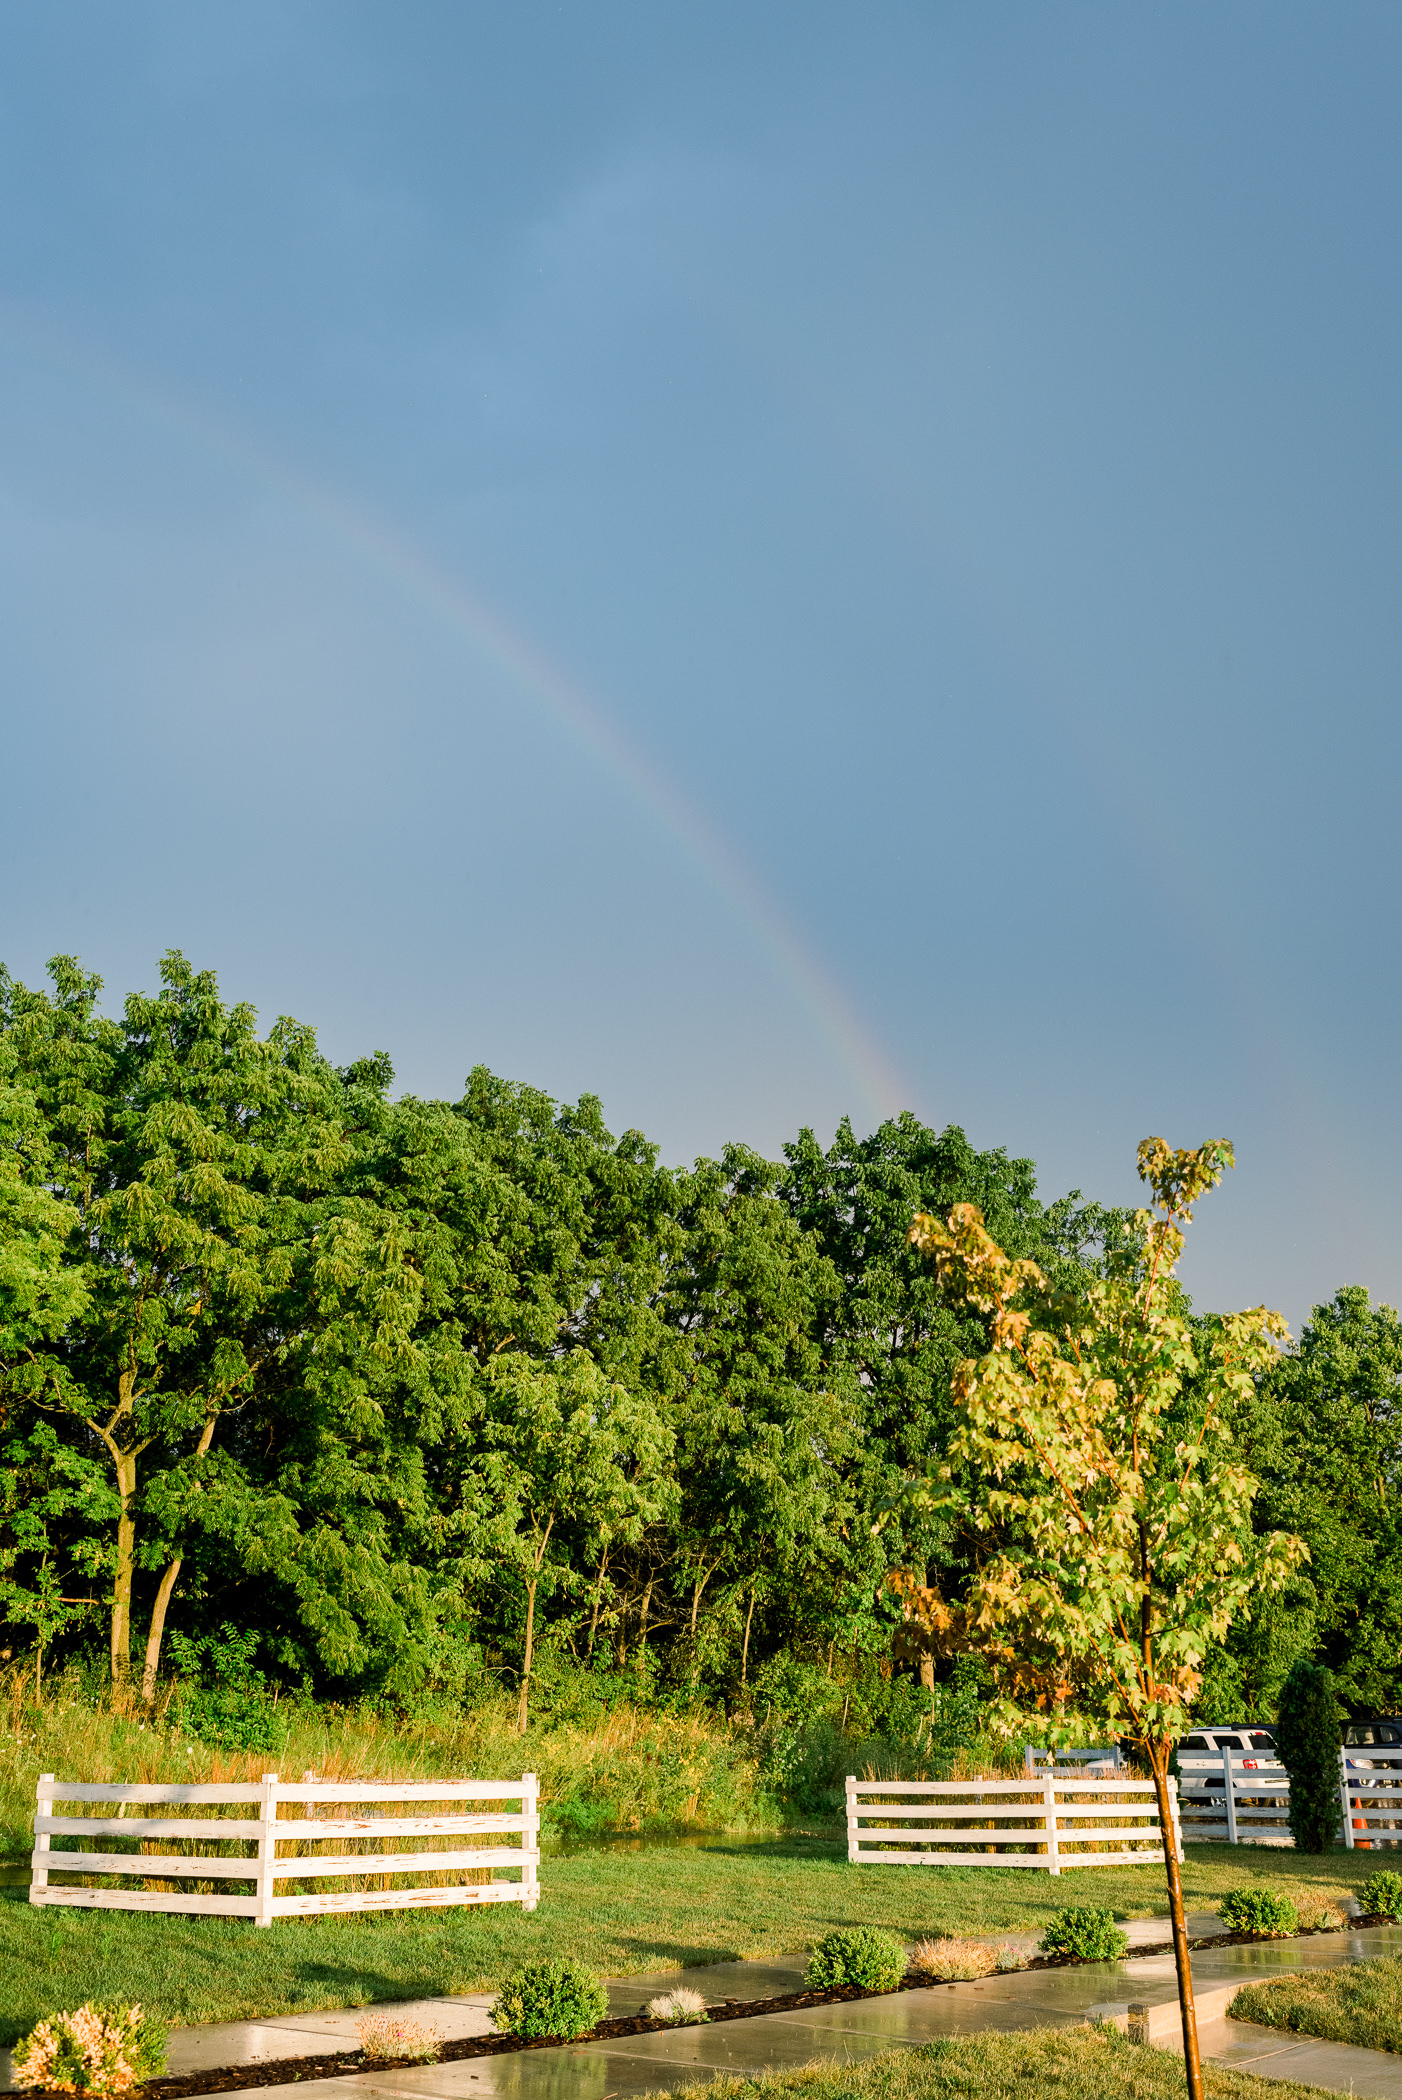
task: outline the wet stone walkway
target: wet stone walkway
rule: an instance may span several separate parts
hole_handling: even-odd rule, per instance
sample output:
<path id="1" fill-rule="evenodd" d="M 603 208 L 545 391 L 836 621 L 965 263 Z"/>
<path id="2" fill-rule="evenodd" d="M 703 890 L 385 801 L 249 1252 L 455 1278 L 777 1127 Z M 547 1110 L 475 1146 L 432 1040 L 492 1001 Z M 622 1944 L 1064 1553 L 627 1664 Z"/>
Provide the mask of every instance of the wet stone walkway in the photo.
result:
<path id="1" fill-rule="evenodd" d="M 1179 2030 L 1172 1956 L 1134 1956 L 1132 1947 L 1164 1940 L 1166 1920 L 1134 1923 L 1126 1961 L 999 1975 L 976 1982 L 624 2038 L 452 2063 L 352 2074 L 315 2082 L 317 2100 L 374 2100 L 622 2100 L 727 2074 L 750 2075 L 821 2061 L 851 2061 L 949 2036 L 1114 2018 L 1122 2026 L 1131 2000 L 1150 2007 L 1149 2038 L 1159 2046 L 1175 2046 Z M 1402 1950 L 1402 1927 L 1384 1927 L 1289 1942 L 1202 1950 L 1193 1962 L 1204 2056 L 1262 2076 L 1300 2080 L 1379 2100 L 1402 2100 L 1402 2058 L 1230 2022 L 1224 2016 L 1230 1998 L 1243 1982 Z M 488 2032 L 489 1993 L 180 2031 L 171 2036 L 170 2070 L 179 2072 L 353 2046 L 366 2014 L 400 2014 L 434 2026 L 443 2039 Z M 639 2012 L 649 1998 L 682 1982 L 713 2000 L 745 2000 L 803 1989 L 803 1957 L 788 1960 L 726 1963 L 633 1977 L 609 1985 L 610 2009 L 615 2016 Z M 258 2088 L 259 2100 L 307 2100 L 308 2086 L 301 2082 Z M 1215 1928 L 1214 1918 L 1192 1919 L 1195 1934 Z"/>

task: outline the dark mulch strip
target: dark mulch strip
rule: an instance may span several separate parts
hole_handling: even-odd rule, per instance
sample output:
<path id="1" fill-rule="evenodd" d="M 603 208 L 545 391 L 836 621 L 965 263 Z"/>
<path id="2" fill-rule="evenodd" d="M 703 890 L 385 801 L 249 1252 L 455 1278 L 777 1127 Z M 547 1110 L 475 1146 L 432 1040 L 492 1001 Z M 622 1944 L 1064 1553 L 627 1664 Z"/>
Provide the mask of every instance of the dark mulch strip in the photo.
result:
<path id="1" fill-rule="evenodd" d="M 200 2096 L 405 2067 L 402 2060 L 389 2064 L 355 2051 L 269 2060 L 156 2079 L 134 2089 L 128 2100 L 194 2100 Z M 750 2001 L 728 1999 L 707 2003 L 707 2020 L 711 2023 L 860 2000 L 889 1994 L 849 1987 L 799 1992 Z M 524 2038 L 510 2033 L 448 2040 L 439 2047 L 436 2061 L 451 2062 L 530 2050 L 573 2046 L 559 2037 Z M 603 2021 L 576 2042 L 593 2042 L 670 2030 L 680 2024 L 635 2015 Z M 1221 1934 L 1190 1940 L 1190 1949 L 1259 1943 L 1259 1935 Z M 1081 1965 L 1079 1956 L 1034 1956 L 1020 1965 L 1022 1972 Z M 1398 1922 L 1383 1916 L 1354 1918 L 1345 1928 L 1307 1928 L 1301 1937 L 1324 1931 Z M 1132 1948 L 1132 1959 L 1171 1952 L 1172 1940 Z M 941 1987 L 929 1978 L 908 1973 L 897 1991 Z M 39 2088 L 18 2088 L 13 2100 L 40 2100 Z M 374 2006 L 365 2007 L 367 2017 L 374 2017 Z"/>

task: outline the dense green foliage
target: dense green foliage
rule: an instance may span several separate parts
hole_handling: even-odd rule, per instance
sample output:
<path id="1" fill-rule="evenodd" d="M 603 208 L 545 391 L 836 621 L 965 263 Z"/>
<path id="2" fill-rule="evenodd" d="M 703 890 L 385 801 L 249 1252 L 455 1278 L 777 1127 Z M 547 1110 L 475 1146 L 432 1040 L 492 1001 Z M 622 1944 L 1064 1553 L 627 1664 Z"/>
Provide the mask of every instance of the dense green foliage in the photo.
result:
<path id="1" fill-rule="evenodd" d="M 1278 1937 L 1292 1935 L 1297 1931 L 1299 1922 L 1297 1908 L 1289 1895 L 1264 1887 L 1247 1887 L 1226 1892 L 1219 1903 L 1219 1917 L 1229 1932 L 1262 1937 Z"/>
<path id="2" fill-rule="evenodd" d="M 900 1485 L 950 1457 L 954 1366 L 988 1348 L 987 1322 L 955 1300 L 907 1238 L 912 1216 L 976 1203 L 1000 1246 L 1073 1294 L 1125 1240 L 1125 1215 L 1037 1194 L 1033 1165 L 900 1115 L 861 1138 L 844 1122 L 829 1147 L 804 1130 L 771 1161 L 738 1144 L 685 1168 L 666 1167 L 638 1131 L 612 1136 L 591 1096 L 571 1106 L 477 1068 L 457 1102 L 397 1097 L 384 1055 L 333 1069 L 308 1028 L 284 1018 L 268 1030 L 175 954 L 157 992 L 105 1014 L 98 980 L 61 957 L 42 991 L 0 975 L 0 1645 L 31 1672 L 96 1668 L 148 1701 L 178 1676 L 167 1718 L 192 1740 L 275 1754 L 289 1700 L 334 1698 L 423 1713 L 509 1693 L 518 1715 L 721 1702 L 746 1725 L 772 1794 L 802 1814 L 824 1809 L 854 1754 L 904 1742 L 936 1770 L 978 1733 L 983 1678 L 972 1657 L 892 1670 L 892 1569 L 913 1569 L 957 1602 L 986 1549 L 958 1503 L 922 1508 Z M 1321 1310 L 1235 1424 L 1244 1457 L 1263 1482 L 1253 1522 L 1305 1537 L 1311 1563 L 1209 1656 L 1202 1719 L 1271 1712 L 1292 1660 L 1321 1654 L 1355 1709 L 1402 1705 L 1396 1316 L 1352 1289 Z"/>
<path id="3" fill-rule="evenodd" d="M 503 1983 L 489 2012 L 496 2029 L 529 2038 L 550 2037 L 573 2039 L 590 2032 L 608 2012 L 607 1990 L 594 1971 L 575 1959 L 565 1957 L 527 1963 Z"/>
<path id="4" fill-rule="evenodd" d="M 1360 1907 L 1365 1915 L 1386 1917 L 1402 1923 L 1402 1876 L 1391 1870 L 1380 1870 L 1369 1876 L 1358 1892 Z"/>
<path id="5" fill-rule="evenodd" d="M 1295 1348 L 1284 1356 L 1239 1425 L 1244 1457 L 1262 1484 L 1253 1515 L 1258 1530 L 1285 1529 L 1305 1540 L 1311 1554 L 1280 1598 L 1262 1598 L 1255 1613 L 1239 1626 L 1211 1669 L 1202 1718 L 1225 1721 L 1273 1713 L 1288 1671 L 1298 1657 L 1321 1661 L 1333 1670 L 1338 1698 L 1350 1713 L 1376 1715 L 1402 1712 L 1402 1330 L 1396 1311 L 1370 1303 L 1366 1289 L 1348 1286 L 1314 1311 Z"/>
<path id="6" fill-rule="evenodd" d="M 1107 1907 L 1069 1907 L 1061 1910 L 1051 1919 L 1040 1942 L 1041 1952 L 1051 1956 L 1068 1956 L 1091 1960 L 1111 1960 L 1121 1958 L 1128 1948 L 1127 1936 L 1116 1923 L 1113 1911 Z"/>
<path id="7" fill-rule="evenodd" d="M 977 1323 L 945 1307 L 904 1237 L 915 1208 L 977 1196 L 1017 1245 L 1068 1272 L 1091 1250 L 1103 1214 L 1038 1202 L 1031 1166 L 901 1117 L 859 1141 L 845 1124 L 828 1152 L 806 1131 L 773 1163 L 740 1146 L 674 1171 L 636 1131 L 613 1138 L 592 1098 L 569 1108 L 477 1069 L 458 1103 L 393 1098 L 386 1058 L 332 1070 L 307 1029 L 285 1020 L 260 1038 L 249 1009 L 223 1004 L 213 978 L 169 956 L 160 994 L 103 1017 L 97 980 L 61 959 L 45 992 L 0 977 L 0 1385 L 5 1468 L 0 1517 L 0 1605 L 14 1651 L 62 1660 L 102 1640 L 117 1682 L 178 1666 L 186 1726 L 241 1748 L 272 1747 L 257 1696 L 283 1689 L 416 1702 L 509 1683 L 524 1726 L 531 1698 L 586 1670 L 606 1708 L 624 1697 L 745 1695 L 801 1790 L 814 1759 L 780 1741 L 787 1716 L 848 1736 L 924 1728 L 932 1756 L 976 1699 L 967 1677 L 912 1700 L 889 1676 L 888 1568 L 912 1556 L 957 1564 L 961 1543 L 948 1524 L 873 1537 L 873 1513 L 911 1463 L 944 1444 L 952 1363 L 980 1342 Z"/>
<path id="8" fill-rule="evenodd" d="M 890 1933 L 876 1927 L 854 1926 L 830 1931 L 815 1945 L 806 1970 L 807 1987 L 814 1990 L 850 1988 L 887 1992 L 897 1989 L 907 1970 L 905 1947 Z"/>
<path id="9" fill-rule="evenodd" d="M 1339 1769 L 1339 1722 L 1332 1674 L 1325 1668 L 1297 1658 L 1287 1677 L 1280 1696 L 1276 1747 L 1290 1780 L 1289 1821 L 1294 1844 L 1301 1850 L 1321 1854 L 1332 1841 L 1340 1816 Z"/>

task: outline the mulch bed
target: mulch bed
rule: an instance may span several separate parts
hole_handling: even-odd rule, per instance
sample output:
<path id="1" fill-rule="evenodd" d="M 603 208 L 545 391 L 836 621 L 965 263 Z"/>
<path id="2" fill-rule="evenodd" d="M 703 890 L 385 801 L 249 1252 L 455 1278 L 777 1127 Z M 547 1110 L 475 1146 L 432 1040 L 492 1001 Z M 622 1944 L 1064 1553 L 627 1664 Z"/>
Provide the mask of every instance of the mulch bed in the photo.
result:
<path id="1" fill-rule="evenodd" d="M 370 2059 L 359 2050 L 274 2059 L 158 2078 L 133 2089 L 128 2100 L 191 2100 L 195 2097 L 347 2075 L 407 2068 L 405 2060 Z M 707 2003 L 708 2024 L 891 1995 L 848 1987 L 798 1992 L 748 2001 L 729 1999 Z M 541 2049 L 555 2049 L 576 2045 L 557 2037 L 524 2038 L 510 2033 L 445 2040 L 433 2060 L 449 2062 Z M 657 2020 L 642 2014 L 603 2021 L 575 2043 L 595 2042 L 674 2030 L 680 2023 Z M 1220 1934 L 1190 1940 L 1191 1950 L 1259 1943 L 1259 1935 Z M 1081 1965 L 1080 1956 L 1035 1956 L 1020 1964 L 1019 1973 Z M 1397 1922 L 1383 1916 L 1353 1918 L 1345 1928 L 1308 1928 L 1298 1936 Z M 1130 1959 L 1172 1952 L 1172 1940 L 1131 1948 Z M 911 1973 L 897 1987 L 898 1991 L 942 1987 L 931 1979 Z M 13 2100 L 39 2100 L 39 2088 L 18 2088 Z M 367 2018 L 374 2016 L 374 2006 L 365 2007 Z"/>

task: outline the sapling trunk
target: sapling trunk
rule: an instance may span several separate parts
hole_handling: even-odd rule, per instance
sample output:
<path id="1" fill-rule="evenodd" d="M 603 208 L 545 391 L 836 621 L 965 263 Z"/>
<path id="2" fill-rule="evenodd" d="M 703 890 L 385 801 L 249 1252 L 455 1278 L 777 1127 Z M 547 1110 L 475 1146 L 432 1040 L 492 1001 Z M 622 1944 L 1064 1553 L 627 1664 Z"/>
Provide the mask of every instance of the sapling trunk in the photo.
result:
<path id="1" fill-rule="evenodd" d="M 1177 1976 L 1189 2100 L 1203 2100 L 1203 2087 L 1186 1920 L 1168 1774 L 1169 1745 L 1166 1740 L 1150 1745 L 1150 1757 L 1166 1863 L 1172 1937 Z"/>

